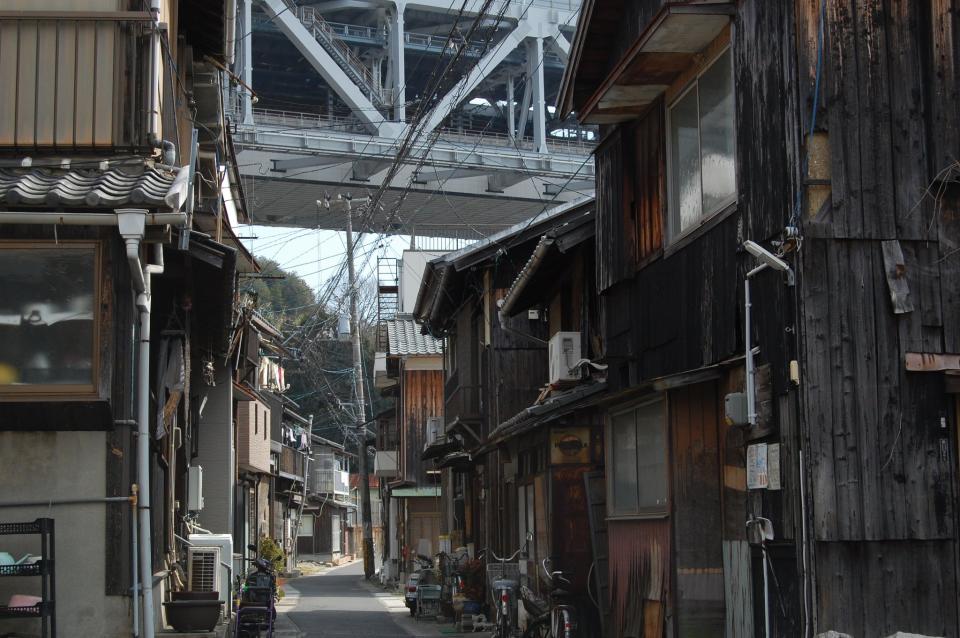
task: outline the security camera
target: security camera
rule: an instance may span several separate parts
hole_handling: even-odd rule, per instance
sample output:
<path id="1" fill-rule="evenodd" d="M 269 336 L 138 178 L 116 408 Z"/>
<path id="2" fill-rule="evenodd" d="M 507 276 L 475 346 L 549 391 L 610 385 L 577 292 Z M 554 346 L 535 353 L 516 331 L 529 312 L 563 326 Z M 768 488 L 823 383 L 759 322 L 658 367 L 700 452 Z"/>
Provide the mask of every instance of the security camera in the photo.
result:
<path id="1" fill-rule="evenodd" d="M 752 255 L 760 260 L 768 266 L 776 270 L 783 272 L 788 272 L 791 270 L 789 264 L 768 251 L 758 244 L 750 240 L 746 240 L 742 246 Z"/>

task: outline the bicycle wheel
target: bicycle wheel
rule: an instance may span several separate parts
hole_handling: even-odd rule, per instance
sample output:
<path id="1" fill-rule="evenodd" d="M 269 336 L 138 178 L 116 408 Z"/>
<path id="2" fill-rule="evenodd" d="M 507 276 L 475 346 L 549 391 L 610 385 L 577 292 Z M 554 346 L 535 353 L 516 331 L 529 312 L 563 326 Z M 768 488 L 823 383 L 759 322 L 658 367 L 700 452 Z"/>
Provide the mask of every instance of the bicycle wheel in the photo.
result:
<path id="1" fill-rule="evenodd" d="M 498 638 L 512 638 L 513 633 L 509 615 L 501 614 L 499 618 L 498 617 L 497 633 Z"/>
<path id="2" fill-rule="evenodd" d="M 539 618 L 529 623 L 527 628 L 523 635 L 523 638 L 551 638 L 549 622 L 549 617 L 542 617 L 544 618 Z"/>

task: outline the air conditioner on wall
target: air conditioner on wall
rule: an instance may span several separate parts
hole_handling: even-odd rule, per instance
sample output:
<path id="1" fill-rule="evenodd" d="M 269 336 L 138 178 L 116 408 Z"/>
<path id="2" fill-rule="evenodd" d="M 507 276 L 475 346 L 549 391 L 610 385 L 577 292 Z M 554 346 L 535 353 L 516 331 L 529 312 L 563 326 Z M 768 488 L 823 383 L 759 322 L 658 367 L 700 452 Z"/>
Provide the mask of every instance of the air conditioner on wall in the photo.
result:
<path id="1" fill-rule="evenodd" d="M 188 588 L 193 591 L 218 591 L 220 601 L 226 605 L 230 600 L 230 571 L 223 563 L 231 564 L 233 557 L 233 539 L 231 534 L 190 534 L 187 539 L 190 544 L 188 548 Z"/>
<path id="2" fill-rule="evenodd" d="M 580 370 L 574 367 L 581 359 L 580 332 L 558 332 L 550 338 L 548 346 L 549 362 L 549 379 L 551 384 L 566 381 L 576 381 L 580 379 Z"/>
<path id="3" fill-rule="evenodd" d="M 439 440 L 444 434 L 443 419 L 439 417 L 428 417 L 426 421 L 426 445 L 429 445 Z"/>

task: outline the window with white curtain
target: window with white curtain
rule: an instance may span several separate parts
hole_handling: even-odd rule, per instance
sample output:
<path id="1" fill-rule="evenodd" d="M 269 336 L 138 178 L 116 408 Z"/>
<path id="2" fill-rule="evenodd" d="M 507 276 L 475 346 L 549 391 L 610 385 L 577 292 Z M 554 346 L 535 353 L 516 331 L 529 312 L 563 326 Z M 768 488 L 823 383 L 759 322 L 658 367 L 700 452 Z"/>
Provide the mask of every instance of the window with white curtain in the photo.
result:
<path id="1" fill-rule="evenodd" d="M 675 238 L 697 227 L 706 219 L 735 202 L 737 198 L 735 164 L 735 126 L 732 57 L 728 48 L 700 72 L 688 88 L 668 107 L 668 168 L 669 196 L 668 203 L 670 236 Z"/>

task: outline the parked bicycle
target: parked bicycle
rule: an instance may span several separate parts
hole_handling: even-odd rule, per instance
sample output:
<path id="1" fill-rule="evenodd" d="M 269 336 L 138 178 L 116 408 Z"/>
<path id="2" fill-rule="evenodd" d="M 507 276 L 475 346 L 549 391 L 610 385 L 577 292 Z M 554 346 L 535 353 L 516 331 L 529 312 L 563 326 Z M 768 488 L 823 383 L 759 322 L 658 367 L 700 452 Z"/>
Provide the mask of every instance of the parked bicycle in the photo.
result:
<path id="1" fill-rule="evenodd" d="M 551 571 L 548 567 L 550 559 L 544 559 L 541 564 L 550 586 L 549 601 L 543 601 L 526 587 L 521 587 L 521 596 L 524 602 L 525 609 L 533 615 L 533 619 L 529 622 L 522 638 L 580 638 L 577 610 L 572 595 L 566 588 L 572 584 L 561 569 Z"/>
<path id="2" fill-rule="evenodd" d="M 515 562 L 521 554 L 526 554 L 529 543 L 533 537 L 531 533 L 526 536 L 526 543 L 509 557 L 499 557 L 492 550 L 488 550 L 490 555 L 498 562 L 487 564 L 487 574 L 491 589 L 496 616 L 495 628 L 490 638 L 512 638 L 517 633 L 517 593 L 520 584 L 519 573 L 519 563 Z"/>
<path id="3" fill-rule="evenodd" d="M 245 577 L 240 587 L 240 599 L 235 621 L 234 638 L 272 638 L 276 612 L 275 604 L 278 598 L 276 575 L 273 565 L 270 561 L 258 555 L 253 559 L 246 559 L 255 566 Z M 250 550 L 257 551 L 256 545 L 249 545 Z"/>

